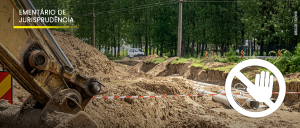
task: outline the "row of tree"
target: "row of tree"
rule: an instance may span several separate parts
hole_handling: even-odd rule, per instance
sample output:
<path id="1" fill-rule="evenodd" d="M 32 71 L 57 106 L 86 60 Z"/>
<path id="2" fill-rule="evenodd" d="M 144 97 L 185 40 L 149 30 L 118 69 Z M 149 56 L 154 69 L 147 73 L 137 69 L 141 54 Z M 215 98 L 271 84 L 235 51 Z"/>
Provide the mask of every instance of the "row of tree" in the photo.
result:
<path id="1" fill-rule="evenodd" d="M 298 19 L 297 14 L 300 10 L 300 5 L 298 0 L 187 0 L 183 2 L 183 16 L 182 56 L 189 56 L 204 55 L 204 50 L 212 50 L 223 55 L 231 47 L 242 50 L 246 39 L 253 40 L 254 45 L 259 45 L 260 55 L 267 52 L 284 48 L 293 51 L 293 49 L 300 40 L 295 27 Z M 134 47 L 139 47 L 145 49 L 145 53 L 153 54 L 154 49 L 158 49 L 160 54 L 169 52 L 172 56 L 176 55 L 177 45 L 178 19 L 178 0 L 31 0 L 36 8 L 53 9 L 66 9 L 68 13 L 75 21 L 72 25 L 81 26 L 77 29 L 61 30 L 59 31 L 69 31 L 77 37 L 83 40 L 87 43 L 92 44 L 93 28 L 93 5 L 95 10 L 96 32 L 96 47 L 100 49 L 111 50 L 116 55 L 122 44 L 122 39 Z M 256 50 L 254 46 L 252 50 Z M 49 25 L 55 25 L 55 23 Z"/>

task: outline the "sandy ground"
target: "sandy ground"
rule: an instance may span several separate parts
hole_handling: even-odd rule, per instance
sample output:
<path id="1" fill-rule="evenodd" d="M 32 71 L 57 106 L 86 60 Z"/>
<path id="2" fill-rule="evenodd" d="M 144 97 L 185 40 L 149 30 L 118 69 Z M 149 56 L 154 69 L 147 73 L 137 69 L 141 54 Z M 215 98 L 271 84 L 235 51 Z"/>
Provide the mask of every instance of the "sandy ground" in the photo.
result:
<path id="1" fill-rule="evenodd" d="M 280 108 L 271 115 L 259 119 L 246 117 L 232 109 L 229 108 L 223 104 L 213 101 L 211 96 L 204 96 L 202 97 L 184 97 L 142 98 L 120 99 L 92 99 L 88 104 L 85 110 L 101 127 L 300 127 L 300 119 L 299 106 L 298 102 L 288 106 L 283 104 Z M 71 36 L 66 33 L 60 33 L 52 30 L 54 36 L 72 63 L 77 71 L 86 75 L 99 78 L 106 87 L 104 89 L 107 93 L 98 96 L 138 96 L 161 95 L 184 95 L 197 94 L 194 90 L 194 84 L 191 79 L 204 82 L 196 79 L 201 76 L 202 71 L 200 68 L 194 69 L 189 66 L 191 64 L 185 64 L 176 67 L 176 70 L 185 70 L 180 73 L 165 73 L 169 75 L 157 75 L 161 72 L 168 71 L 168 63 L 163 63 L 155 66 L 146 73 L 140 69 L 146 63 L 141 62 L 134 66 L 129 66 L 108 61 L 108 59 L 94 48 Z M 14 98 L 16 105 L 22 105 L 22 100 L 31 95 L 23 89 L 17 82 L 14 82 Z M 204 87 L 204 89 L 212 91 L 217 90 L 224 89 L 224 86 Z M 231 64 L 225 64 L 213 63 L 211 67 L 224 66 Z M 205 82 L 212 81 L 208 76 Z M 196 74 L 189 70 L 198 71 Z M 217 72 L 213 75 L 218 76 Z M 168 61 L 172 61 L 171 57 Z"/>

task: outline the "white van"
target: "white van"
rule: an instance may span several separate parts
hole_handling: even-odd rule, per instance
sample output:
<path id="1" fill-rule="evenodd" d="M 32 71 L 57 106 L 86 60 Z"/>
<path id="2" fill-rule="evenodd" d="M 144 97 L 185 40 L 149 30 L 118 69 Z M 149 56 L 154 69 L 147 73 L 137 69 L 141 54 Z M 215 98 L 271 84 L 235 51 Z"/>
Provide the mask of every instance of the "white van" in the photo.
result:
<path id="1" fill-rule="evenodd" d="M 128 57 L 131 58 L 140 56 L 144 56 L 144 53 L 142 49 L 138 48 L 130 48 L 128 51 Z"/>

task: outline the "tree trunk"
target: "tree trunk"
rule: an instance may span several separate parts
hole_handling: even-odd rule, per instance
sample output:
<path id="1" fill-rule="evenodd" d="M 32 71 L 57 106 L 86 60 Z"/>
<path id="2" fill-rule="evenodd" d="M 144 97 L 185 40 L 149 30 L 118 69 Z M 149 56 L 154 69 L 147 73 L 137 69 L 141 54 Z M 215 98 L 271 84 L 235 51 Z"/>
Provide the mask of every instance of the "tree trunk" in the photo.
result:
<path id="1" fill-rule="evenodd" d="M 254 38 L 253 49 L 253 54 L 256 50 L 255 45 L 256 45 L 255 36 Z"/>
<path id="2" fill-rule="evenodd" d="M 153 48 L 153 54 L 155 54 L 156 47 L 154 45 Z"/>
<path id="3" fill-rule="evenodd" d="M 197 58 L 199 55 L 199 42 L 195 43 L 197 44 L 197 52 L 196 50 L 197 54 Z"/>
<path id="4" fill-rule="evenodd" d="M 219 43 L 216 43 L 216 50 L 215 48 L 216 52 L 215 55 L 219 54 L 218 53 L 218 45 L 217 44 Z"/>
<path id="5" fill-rule="evenodd" d="M 114 37 L 114 56 L 117 57 L 117 52 L 116 54 L 117 51 L 116 47 L 117 47 L 116 43 L 116 39 Z"/>
<path id="6" fill-rule="evenodd" d="M 162 52 L 163 54 L 163 42 L 161 42 L 160 54 L 161 58 L 163 56 Z"/>
<path id="7" fill-rule="evenodd" d="M 190 44 L 189 39 L 191 38 L 188 38 L 187 47 L 187 57 L 189 57 L 190 51 L 190 45 L 189 47 Z"/>
<path id="8" fill-rule="evenodd" d="M 244 35 L 245 33 L 243 29 L 241 31 L 241 41 L 240 52 L 239 50 L 240 54 L 238 55 L 241 55 L 241 51 L 243 50 L 243 45 L 245 41 L 244 40 Z M 244 52 L 245 52 L 245 51 L 244 50 Z"/>
<path id="9" fill-rule="evenodd" d="M 139 36 L 139 38 L 140 48 L 143 49 L 142 46 L 142 36 Z"/>
<path id="10" fill-rule="evenodd" d="M 148 38 L 149 42 L 148 40 L 149 46 L 149 55 L 151 55 L 151 42 L 150 38 L 152 37 Z"/>
<path id="11" fill-rule="evenodd" d="M 260 56 L 263 56 L 263 43 L 264 45 L 263 40 L 263 38 L 262 40 L 263 36 L 264 35 L 260 35 Z"/>
<path id="12" fill-rule="evenodd" d="M 204 54 L 204 43 L 202 43 L 201 46 L 202 46 L 201 55 L 202 57 Z"/>
<path id="13" fill-rule="evenodd" d="M 260 56 L 263 56 L 263 44 L 264 44 L 263 40 L 264 36 L 264 33 L 261 32 L 260 37 Z M 262 5 L 262 11 L 261 12 L 263 18 L 265 15 L 265 2 L 263 2 Z M 261 19 L 263 22 L 261 25 L 261 29 L 264 27 L 264 19 Z"/>
<path id="14" fill-rule="evenodd" d="M 120 53 L 120 43 L 118 43 L 118 53 Z"/>
<path id="15" fill-rule="evenodd" d="M 207 44 L 203 42 L 202 45 L 202 51 L 201 56 L 204 56 L 204 45 Z M 203 33 L 203 38 L 205 38 L 205 32 L 206 32 L 204 28 Z M 206 22 L 206 19 L 205 20 Z"/>
<path id="16" fill-rule="evenodd" d="M 146 34 L 145 39 L 145 56 L 149 55 L 148 54 L 148 38 Z"/>
<path id="17" fill-rule="evenodd" d="M 185 43 L 182 39 L 182 48 L 181 46 L 182 51 L 183 52 L 181 52 L 183 57 L 185 57 Z"/>
<path id="18" fill-rule="evenodd" d="M 111 42 L 110 44 L 110 51 L 112 56 L 113 54 L 113 46 L 112 48 L 113 44 Z"/>
<path id="19" fill-rule="evenodd" d="M 194 39 L 192 40 L 191 53 L 191 57 L 194 57 L 194 48 L 195 42 L 194 44 Z"/>
<path id="20" fill-rule="evenodd" d="M 236 51 L 238 46 L 237 45 L 238 40 L 237 35 L 237 30 L 235 33 L 235 43 L 234 50 Z M 237 52 L 236 55 L 238 54 Z"/>
<path id="21" fill-rule="evenodd" d="M 266 52 L 266 56 L 268 56 L 270 49 L 270 43 L 268 43 L 267 46 Z"/>
<path id="22" fill-rule="evenodd" d="M 221 46 L 221 56 L 225 55 L 224 54 L 224 41 Z"/>

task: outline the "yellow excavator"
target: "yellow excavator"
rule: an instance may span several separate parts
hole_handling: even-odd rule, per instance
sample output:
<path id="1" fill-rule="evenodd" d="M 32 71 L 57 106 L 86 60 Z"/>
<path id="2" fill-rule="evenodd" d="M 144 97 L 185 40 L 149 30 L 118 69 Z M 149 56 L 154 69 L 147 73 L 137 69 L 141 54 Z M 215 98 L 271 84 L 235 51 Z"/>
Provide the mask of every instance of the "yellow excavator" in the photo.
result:
<path id="1" fill-rule="evenodd" d="M 32 95 L 24 101 L 21 107 L 19 106 L 9 104 L 6 100 L 0 100 L 0 127 L 8 128 L 21 127 L 58 127 L 56 128 L 65 127 L 98 127 L 98 125 L 88 114 L 83 111 L 88 103 L 95 95 L 99 94 L 101 90 L 104 86 L 98 79 L 85 76 L 77 73 L 68 59 L 61 49 L 48 29 L 14 29 L 12 25 L 19 26 L 45 26 L 44 22 L 26 23 L 20 23 L 19 7 L 24 10 L 36 10 L 30 1 L 30 0 L 8 0 L 1 0 L 0 7 L 0 63 L 13 77 L 21 86 Z M 22 16 L 25 18 L 31 16 Z"/>

